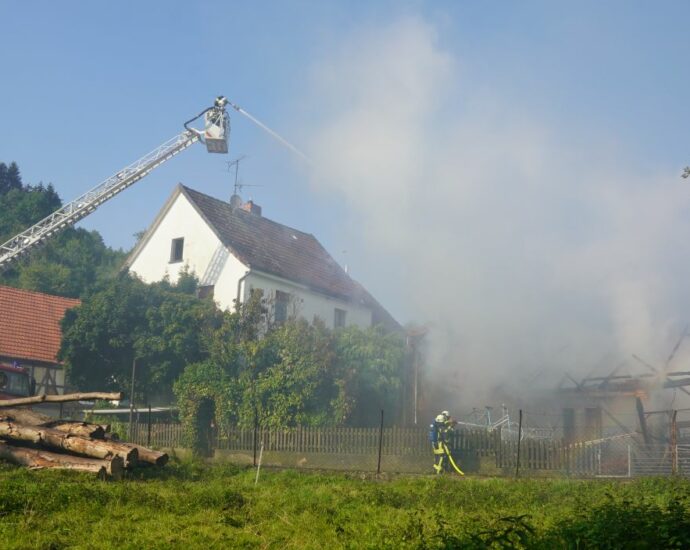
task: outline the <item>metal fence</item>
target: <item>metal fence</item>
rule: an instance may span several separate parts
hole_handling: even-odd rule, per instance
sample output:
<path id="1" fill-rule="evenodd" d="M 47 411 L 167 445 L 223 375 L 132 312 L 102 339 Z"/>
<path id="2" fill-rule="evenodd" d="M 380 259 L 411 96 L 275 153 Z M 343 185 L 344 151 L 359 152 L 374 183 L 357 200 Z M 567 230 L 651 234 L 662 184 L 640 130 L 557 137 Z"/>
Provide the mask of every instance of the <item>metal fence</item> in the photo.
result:
<path id="1" fill-rule="evenodd" d="M 677 475 L 690 476 L 690 445 L 673 445 L 665 444 L 647 445 L 639 443 L 631 436 L 567 444 L 530 440 L 521 441 L 520 471 L 531 473 L 538 471 L 551 471 L 564 475 L 579 477 L 629 477 Z M 516 442 L 502 445 L 497 456 L 497 465 L 506 469 L 516 468 L 517 460 Z"/>
<path id="2" fill-rule="evenodd" d="M 567 444 L 559 440 L 525 438 L 521 441 L 503 437 L 500 431 L 474 427 L 459 427 L 452 436 L 450 445 L 466 472 L 475 472 L 482 468 L 495 474 L 516 475 L 563 475 L 577 477 L 632 477 L 656 475 L 676 475 L 690 476 L 690 445 L 644 445 L 637 442 L 632 433 L 598 440 Z M 264 464 L 279 466 L 352 470 L 430 473 L 433 459 L 426 429 L 420 428 L 400 428 L 300 427 L 293 429 L 267 429 L 233 428 L 223 431 L 215 430 L 211 435 L 211 448 L 217 454 L 239 462 L 255 463 L 259 454 Z M 181 424 L 140 422 L 133 425 L 132 440 L 139 444 L 160 448 L 184 448 L 183 430 Z"/>
<path id="3" fill-rule="evenodd" d="M 184 446 L 183 428 L 181 424 L 177 423 L 149 423 L 148 422 L 134 422 L 132 426 L 132 433 L 129 438 L 134 443 L 151 447 L 162 448 L 180 448 Z"/>

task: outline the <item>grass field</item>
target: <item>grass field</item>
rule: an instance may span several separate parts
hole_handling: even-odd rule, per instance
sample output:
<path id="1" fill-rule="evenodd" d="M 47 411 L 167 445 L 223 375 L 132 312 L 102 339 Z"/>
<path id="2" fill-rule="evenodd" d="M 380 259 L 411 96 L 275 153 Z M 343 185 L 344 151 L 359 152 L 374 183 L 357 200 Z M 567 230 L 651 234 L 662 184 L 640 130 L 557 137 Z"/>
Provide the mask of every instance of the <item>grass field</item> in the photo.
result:
<path id="1" fill-rule="evenodd" d="M 255 487 L 253 470 L 226 465 L 209 466 L 192 462 L 174 462 L 164 469 L 121 482 L 101 482 L 79 473 L 32 472 L 0 464 L 0 548 L 116 548 L 120 549 L 181 548 L 471 548 L 690 548 L 690 481 L 676 479 L 648 479 L 626 482 L 558 480 L 514 480 L 490 478 L 410 477 L 375 479 L 363 475 L 310 473 L 291 471 L 265 471 Z"/>

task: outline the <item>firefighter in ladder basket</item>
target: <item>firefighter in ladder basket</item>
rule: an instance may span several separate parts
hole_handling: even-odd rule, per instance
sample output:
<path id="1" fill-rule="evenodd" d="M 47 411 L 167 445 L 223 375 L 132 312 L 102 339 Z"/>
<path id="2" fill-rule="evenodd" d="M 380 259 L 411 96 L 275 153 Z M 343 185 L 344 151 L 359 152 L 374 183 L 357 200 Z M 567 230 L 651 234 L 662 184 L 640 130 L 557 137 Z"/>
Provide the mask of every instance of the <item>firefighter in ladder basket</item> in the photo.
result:
<path id="1" fill-rule="evenodd" d="M 448 411 L 444 411 L 436 416 L 429 429 L 429 439 L 432 445 L 434 456 L 434 469 L 436 474 L 440 474 L 444 470 L 450 471 L 450 466 L 459 474 L 464 476 L 464 472 L 459 467 L 453 457 L 448 445 L 448 441 L 456 423 L 450 416 Z"/>

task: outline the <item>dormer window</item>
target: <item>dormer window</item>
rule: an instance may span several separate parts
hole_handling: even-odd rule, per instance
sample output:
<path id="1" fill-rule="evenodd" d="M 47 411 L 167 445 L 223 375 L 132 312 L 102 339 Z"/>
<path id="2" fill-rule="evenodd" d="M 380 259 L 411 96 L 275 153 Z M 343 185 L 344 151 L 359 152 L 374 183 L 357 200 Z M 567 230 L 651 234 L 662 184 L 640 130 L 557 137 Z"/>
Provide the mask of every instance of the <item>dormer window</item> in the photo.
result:
<path id="1" fill-rule="evenodd" d="M 173 240 L 172 238 L 170 259 L 170 263 L 175 263 L 183 261 L 184 238 L 177 238 Z"/>

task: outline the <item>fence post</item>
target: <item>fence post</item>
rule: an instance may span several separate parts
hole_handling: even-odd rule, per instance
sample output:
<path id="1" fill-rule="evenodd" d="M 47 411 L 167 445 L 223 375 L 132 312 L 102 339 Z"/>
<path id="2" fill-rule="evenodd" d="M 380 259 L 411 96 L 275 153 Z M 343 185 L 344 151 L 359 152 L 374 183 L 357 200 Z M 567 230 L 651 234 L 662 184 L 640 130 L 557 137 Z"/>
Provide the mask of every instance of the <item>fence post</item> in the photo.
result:
<path id="1" fill-rule="evenodd" d="M 496 461 L 496 466 L 502 469 L 504 465 L 503 456 L 503 452 L 502 439 L 501 428 L 500 426 L 493 430 L 494 436 L 495 455 Z"/>
<path id="2" fill-rule="evenodd" d="M 253 433 L 253 466 L 256 467 L 257 465 L 257 440 L 258 420 L 257 415 L 255 410 L 254 422 Z"/>
<path id="3" fill-rule="evenodd" d="M 130 402 L 129 411 L 129 435 L 130 439 L 133 439 L 133 420 L 134 398 L 135 379 L 136 367 L 136 358 L 134 358 L 132 364 L 131 387 L 131 392 L 129 398 Z"/>
<path id="4" fill-rule="evenodd" d="M 520 459 L 521 440 L 522 430 L 523 411 L 520 408 L 519 413 L 518 435 L 517 446 L 516 469 L 515 478 L 519 477 Z"/>
<path id="5" fill-rule="evenodd" d="M 598 475 L 602 475 L 601 464 L 601 456 L 602 452 L 601 448 L 601 444 L 600 443 L 597 447 L 597 471 Z"/>
<path id="6" fill-rule="evenodd" d="M 382 450 L 383 432 L 384 414 L 384 410 L 381 408 L 379 437 L 378 452 L 377 474 L 381 474 L 381 462 Z"/>
<path id="7" fill-rule="evenodd" d="M 259 461 L 257 466 L 255 482 L 255 485 L 258 484 L 259 476 L 261 465 L 264 446 L 263 442 L 262 441 L 259 457 Z"/>
<path id="8" fill-rule="evenodd" d="M 148 410 L 147 429 L 147 446 L 150 447 L 151 445 L 151 427 L 152 429 L 151 420 L 151 405 L 149 402 L 148 406 Z"/>
<path id="9" fill-rule="evenodd" d="M 677 410 L 673 410 L 671 422 L 671 437 L 672 475 L 676 475 L 678 470 L 678 457 L 677 434 Z"/>

